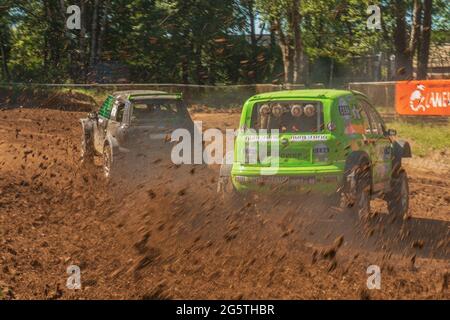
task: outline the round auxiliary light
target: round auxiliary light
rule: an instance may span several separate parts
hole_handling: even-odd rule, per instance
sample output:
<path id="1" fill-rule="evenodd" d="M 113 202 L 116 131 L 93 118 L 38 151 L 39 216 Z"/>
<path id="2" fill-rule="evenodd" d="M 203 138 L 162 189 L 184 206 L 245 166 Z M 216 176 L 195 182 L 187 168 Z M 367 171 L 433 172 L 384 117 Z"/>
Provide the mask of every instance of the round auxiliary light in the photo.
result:
<path id="1" fill-rule="evenodd" d="M 271 113 L 271 109 L 269 105 L 265 104 L 261 106 L 260 111 L 259 111 L 261 115 L 266 115 L 266 116 L 270 114 Z"/>
<path id="2" fill-rule="evenodd" d="M 281 104 L 276 104 L 272 106 L 272 114 L 277 118 L 281 117 L 283 113 L 283 108 Z"/>
<path id="3" fill-rule="evenodd" d="M 307 104 L 304 108 L 304 112 L 305 116 L 309 117 L 313 117 L 315 115 L 316 111 L 316 110 L 315 106 L 311 104 Z"/>
<path id="4" fill-rule="evenodd" d="M 303 113 L 302 107 L 299 105 L 293 105 L 291 108 L 291 113 L 293 117 L 300 117 Z"/>

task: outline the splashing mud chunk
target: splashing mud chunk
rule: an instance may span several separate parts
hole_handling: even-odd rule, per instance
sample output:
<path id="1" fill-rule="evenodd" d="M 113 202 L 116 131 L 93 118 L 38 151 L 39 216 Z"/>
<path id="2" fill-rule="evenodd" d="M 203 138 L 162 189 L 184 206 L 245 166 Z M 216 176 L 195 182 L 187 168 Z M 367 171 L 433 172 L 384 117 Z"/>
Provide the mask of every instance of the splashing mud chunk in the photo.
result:
<path id="1" fill-rule="evenodd" d="M 146 253 L 144 257 L 138 262 L 135 268 L 135 271 L 139 271 L 157 263 L 158 259 L 160 256 L 160 250 L 156 248 L 149 248 Z"/>
<path id="2" fill-rule="evenodd" d="M 147 245 L 150 235 L 150 233 L 146 233 L 140 241 L 136 243 L 135 244 L 134 246 L 138 253 L 143 254 L 149 249 L 147 249 Z"/>
<path id="3" fill-rule="evenodd" d="M 441 292 L 443 293 L 447 291 L 448 289 L 448 284 L 450 276 L 450 272 L 446 272 L 443 276 L 442 279 Z"/>
<path id="4" fill-rule="evenodd" d="M 142 299 L 145 300 L 171 300 L 170 296 L 167 292 L 167 286 L 164 281 L 159 283 L 159 284 L 147 293 L 143 295 Z"/>

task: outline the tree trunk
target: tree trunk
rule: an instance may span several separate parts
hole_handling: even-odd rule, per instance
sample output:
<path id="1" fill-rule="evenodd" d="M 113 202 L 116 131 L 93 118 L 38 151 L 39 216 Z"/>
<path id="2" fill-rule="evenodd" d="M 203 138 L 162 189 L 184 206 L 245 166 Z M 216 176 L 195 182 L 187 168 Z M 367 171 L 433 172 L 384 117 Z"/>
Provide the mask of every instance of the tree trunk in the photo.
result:
<path id="1" fill-rule="evenodd" d="M 197 84 L 199 85 L 203 85 L 204 83 L 205 77 L 204 70 L 202 62 L 202 46 L 199 42 L 194 45 L 194 51 L 193 51 L 195 66 L 195 79 Z"/>
<path id="2" fill-rule="evenodd" d="M 300 10 L 300 0 L 293 0 L 292 5 L 292 12 L 291 27 L 293 31 L 294 39 L 294 54 L 293 61 L 294 59 L 293 72 L 293 83 L 297 84 L 301 82 L 304 68 L 303 67 L 303 48 L 302 43 L 300 26 L 301 18 L 299 10 Z"/>
<path id="3" fill-rule="evenodd" d="M 335 59 L 331 58 L 330 64 L 329 81 L 329 85 L 328 83 L 329 88 L 332 88 L 333 87 L 333 83 L 334 67 L 334 60 Z"/>
<path id="4" fill-rule="evenodd" d="M 108 10 L 109 2 L 110 1 L 106 0 L 104 1 L 103 2 L 103 10 L 101 19 L 100 24 L 100 28 L 97 43 L 97 59 L 100 59 L 101 62 L 101 56 L 103 48 L 103 40 L 106 27 Z"/>
<path id="5" fill-rule="evenodd" d="M 284 81 L 287 85 L 293 82 L 293 68 L 294 56 L 293 51 L 291 45 L 291 41 L 290 37 L 286 36 L 281 28 L 281 22 L 278 20 L 274 20 L 274 27 L 279 37 L 279 46 L 281 50 L 282 54 L 284 70 Z"/>
<path id="6" fill-rule="evenodd" d="M 58 70 L 61 66 L 61 55 L 63 48 L 64 44 L 63 33 L 64 35 L 63 27 L 64 29 L 63 20 L 58 19 L 58 17 L 60 12 L 58 3 L 54 1 L 44 1 L 46 16 L 47 21 L 48 25 L 47 33 L 49 38 L 49 49 L 51 66 L 51 70 L 54 71 Z M 57 72 L 57 78 L 59 78 L 61 74 Z M 57 79 L 53 78 L 55 80 L 59 80 Z M 52 75 L 53 77 L 56 75 Z"/>
<path id="7" fill-rule="evenodd" d="M 273 53 L 275 51 L 276 47 L 276 30 L 275 23 L 272 18 L 270 21 L 270 45 L 271 53 Z"/>
<path id="8" fill-rule="evenodd" d="M 413 20 L 411 29 L 411 33 L 409 43 L 408 53 L 410 57 L 411 65 L 412 65 L 413 58 L 415 54 L 418 44 L 419 37 L 421 24 L 422 20 L 422 4 L 421 0 L 414 0 L 413 15 Z"/>
<path id="9" fill-rule="evenodd" d="M 412 64 L 410 59 L 410 55 L 408 51 L 407 38 L 407 25 L 405 17 L 406 15 L 406 5 L 404 0 L 395 0 L 394 8 L 396 16 L 395 17 L 395 22 L 394 40 L 396 60 L 396 80 L 404 80 L 412 78 Z"/>
<path id="10" fill-rule="evenodd" d="M 280 47 L 282 52 L 284 71 L 284 83 L 289 84 L 293 83 L 293 55 L 292 50 L 289 45 L 285 45 L 280 43 Z"/>
<path id="11" fill-rule="evenodd" d="M 94 3 L 91 31 L 91 42 L 90 55 L 90 59 L 89 63 L 90 67 L 94 67 L 96 60 L 97 48 L 96 50 L 97 38 L 97 26 L 98 12 L 99 0 L 95 0 Z"/>
<path id="12" fill-rule="evenodd" d="M 187 84 L 189 83 L 189 64 L 188 60 L 186 56 L 183 56 L 181 59 L 181 69 L 182 83 Z"/>
<path id="13" fill-rule="evenodd" d="M 86 6 L 85 5 L 85 0 L 81 0 L 81 4 L 80 8 L 81 12 L 81 25 L 79 41 L 80 59 L 80 67 L 81 65 L 80 72 L 81 70 L 80 76 L 83 82 L 86 82 L 86 65 L 85 44 L 85 39 L 86 31 L 84 14 Z"/>
<path id="14" fill-rule="evenodd" d="M 8 67 L 7 60 L 6 52 L 4 44 L 3 36 L 1 37 L 0 38 L 0 48 L 2 59 L 2 71 L 4 79 L 8 82 L 10 81 L 10 75 Z"/>
<path id="15" fill-rule="evenodd" d="M 433 5 L 432 0 L 424 0 L 424 13 L 420 45 L 418 51 L 418 62 L 417 79 L 422 80 L 427 79 L 428 68 L 428 64 L 430 48 L 430 43 L 432 28 L 432 7 Z"/>
<path id="16" fill-rule="evenodd" d="M 248 13 L 248 17 L 250 25 L 250 39 L 252 54 L 251 61 L 252 71 L 254 72 L 253 81 L 254 82 L 258 82 L 258 72 L 257 67 L 258 63 L 257 62 L 258 48 L 256 32 L 256 21 L 254 4 L 254 0 L 249 0 L 245 2 L 247 11 Z"/>

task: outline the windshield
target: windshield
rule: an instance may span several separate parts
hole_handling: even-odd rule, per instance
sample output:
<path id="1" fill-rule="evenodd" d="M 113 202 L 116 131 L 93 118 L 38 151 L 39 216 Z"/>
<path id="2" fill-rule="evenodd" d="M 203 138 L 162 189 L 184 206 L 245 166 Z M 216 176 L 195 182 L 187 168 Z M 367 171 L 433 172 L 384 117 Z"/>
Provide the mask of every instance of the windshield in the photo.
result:
<path id="1" fill-rule="evenodd" d="M 185 114 L 185 109 L 181 100 L 165 99 L 158 100 L 152 99 L 150 100 L 135 100 L 132 105 L 133 109 L 131 119 L 131 123 L 139 123 L 158 122 L 162 120 L 167 119 L 182 118 Z"/>
<path id="2" fill-rule="evenodd" d="M 280 133 L 311 133 L 323 131 L 324 124 L 322 103 L 315 101 L 307 101 L 303 102 L 297 101 L 292 102 L 282 102 L 264 103 L 256 104 L 253 109 L 251 128 L 257 130 L 265 129 L 270 130 L 278 129 Z"/>

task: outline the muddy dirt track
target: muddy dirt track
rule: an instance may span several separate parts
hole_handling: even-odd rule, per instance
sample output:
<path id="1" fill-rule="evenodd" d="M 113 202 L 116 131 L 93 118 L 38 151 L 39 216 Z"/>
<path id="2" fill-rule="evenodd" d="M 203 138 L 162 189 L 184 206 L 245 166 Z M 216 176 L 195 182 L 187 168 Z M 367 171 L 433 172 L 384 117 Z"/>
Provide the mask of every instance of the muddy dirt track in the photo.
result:
<path id="1" fill-rule="evenodd" d="M 0 287 L 2 298 L 29 299 L 321 299 L 412 299 L 449 299 L 448 282 L 449 275 L 450 173 L 448 167 L 408 162 L 407 167 L 411 180 L 411 218 L 404 221 L 397 221 L 388 216 L 384 203 L 374 203 L 374 216 L 367 221 L 361 221 L 341 209 L 328 207 L 319 199 L 308 198 L 303 201 L 270 201 L 252 198 L 239 208 L 222 202 L 216 195 L 217 167 L 175 166 L 158 159 L 147 159 L 153 166 L 144 182 L 108 186 L 101 181 L 101 168 L 81 169 L 79 165 L 80 130 L 78 119 L 85 114 L 43 109 L 11 109 L 0 111 Z M 194 114 L 195 119 L 204 120 L 209 127 L 235 127 L 238 116 L 234 114 Z M 69 265 L 78 265 L 81 269 L 82 290 L 75 291 L 66 289 L 66 270 Z M 379 265 L 382 270 L 381 290 L 366 290 L 367 267 L 371 265 Z"/>

